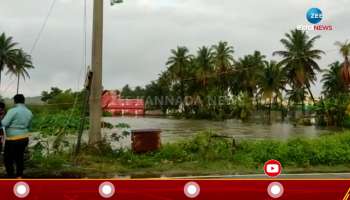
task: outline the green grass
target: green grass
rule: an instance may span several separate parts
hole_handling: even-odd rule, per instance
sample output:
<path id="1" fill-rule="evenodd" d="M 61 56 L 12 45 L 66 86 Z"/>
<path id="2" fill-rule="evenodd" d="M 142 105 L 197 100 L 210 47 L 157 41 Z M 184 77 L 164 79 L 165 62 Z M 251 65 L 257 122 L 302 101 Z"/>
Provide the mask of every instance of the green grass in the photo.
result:
<path id="1" fill-rule="evenodd" d="M 123 150 L 113 151 L 105 144 L 100 146 L 99 150 L 84 148 L 79 156 L 74 158 L 67 153 L 58 153 L 52 154 L 47 157 L 40 154 L 35 154 L 29 163 L 28 171 L 29 176 L 36 177 L 48 176 L 57 177 L 99 177 L 99 178 L 129 175 L 135 177 L 159 177 L 163 175 L 168 176 L 203 175 L 242 174 L 263 173 L 262 169 L 265 162 L 271 159 L 277 159 L 282 163 L 285 173 L 333 172 L 350 172 L 350 132 L 323 136 L 314 139 L 300 138 L 291 139 L 287 141 L 269 140 L 245 140 L 240 142 L 234 146 L 231 140 L 223 138 L 214 137 L 212 133 L 206 132 L 199 134 L 191 140 L 183 141 L 172 144 L 165 144 L 159 151 L 146 154 L 135 154 L 128 150 Z"/>

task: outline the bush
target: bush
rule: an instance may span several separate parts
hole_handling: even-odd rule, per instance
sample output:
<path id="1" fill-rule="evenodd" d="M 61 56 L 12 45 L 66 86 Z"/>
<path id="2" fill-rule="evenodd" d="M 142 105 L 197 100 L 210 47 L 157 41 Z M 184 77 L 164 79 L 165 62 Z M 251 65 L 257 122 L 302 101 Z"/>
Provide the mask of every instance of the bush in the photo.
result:
<path id="1" fill-rule="evenodd" d="M 298 138 L 291 139 L 285 142 L 281 141 L 268 140 L 256 141 L 245 141 L 240 143 L 237 153 L 234 157 L 242 158 L 243 156 L 251 158 L 247 160 L 253 162 L 257 166 L 264 164 L 267 160 L 274 159 L 278 160 L 285 165 L 297 166 L 302 167 L 307 167 L 311 165 L 325 165 L 350 164 L 350 133 L 344 133 L 342 134 L 322 136 L 314 139 Z"/>
<path id="2" fill-rule="evenodd" d="M 204 133 L 197 134 L 193 139 L 186 142 L 183 142 L 182 146 L 185 151 L 192 156 L 192 159 L 199 160 L 210 160 L 231 159 L 232 157 L 232 141 L 230 141 L 225 138 L 219 137 L 216 135 L 210 132 L 202 132 Z"/>
<path id="3" fill-rule="evenodd" d="M 346 165 L 350 164 L 350 132 L 339 134 L 322 136 L 314 139 L 300 138 L 295 138 L 284 141 L 272 140 L 268 139 L 264 140 L 243 140 L 234 146 L 231 139 L 220 137 L 210 132 L 203 132 L 190 139 L 170 144 L 166 144 L 158 151 L 145 154 L 136 154 L 128 149 L 120 149 L 114 150 L 106 143 L 102 143 L 97 150 L 82 146 L 82 159 L 79 163 L 83 165 L 90 165 L 95 166 L 100 164 L 107 165 L 119 164 L 127 171 L 136 171 L 140 172 L 144 171 L 177 169 L 181 170 L 185 169 L 198 170 L 204 169 L 209 166 L 213 167 L 219 171 L 225 169 L 231 170 L 258 169 L 261 171 L 263 164 L 270 159 L 275 159 L 280 161 L 284 167 L 295 167 L 308 168 L 311 166 L 323 166 Z M 32 166 L 45 170 L 49 169 L 52 170 L 71 165 L 70 155 L 60 152 L 45 156 L 41 154 L 42 145 L 37 147 L 32 154 Z M 83 159 L 85 154 L 90 160 Z"/>
<path id="4" fill-rule="evenodd" d="M 132 166 L 153 166 L 158 163 L 164 162 L 179 163 L 191 161 L 202 162 L 206 162 L 227 161 L 232 162 L 237 165 L 245 165 L 257 167 L 261 167 L 265 162 L 271 159 L 279 160 L 284 165 L 289 166 L 306 167 L 318 165 L 327 165 L 350 164 L 350 133 L 346 133 L 334 135 L 322 136 L 316 139 L 298 138 L 290 139 L 286 141 L 270 140 L 260 140 L 256 141 L 248 140 L 241 141 L 236 148 L 232 148 L 232 141 L 225 138 L 218 137 L 210 132 L 204 132 L 197 135 L 190 140 L 164 145 L 159 151 L 142 155 L 134 154 L 129 150 L 120 153 L 119 157 L 124 163 L 128 163 L 132 162 Z"/>
<path id="5" fill-rule="evenodd" d="M 306 167 L 310 165 L 310 160 L 314 155 L 314 150 L 311 145 L 309 141 L 309 140 L 301 138 L 295 138 L 297 139 L 292 139 L 290 140 L 286 143 L 287 147 L 287 151 L 285 159 L 284 159 L 286 164 L 295 164 L 298 166 Z"/>
<path id="6" fill-rule="evenodd" d="M 344 126 L 348 126 L 349 122 L 347 120 L 348 116 L 349 118 L 350 111 L 350 99 L 348 94 L 341 94 L 323 99 L 322 99 L 314 106 L 313 110 L 316 111 L 316 119 L 318 125 L 323 126 L 337 126 L 341 127 Z"/>
<path id="7" fill-rule="evenodd" d="M 56 135 L 62 131 L 65 131 L 65 133 L 76 133 L 79 128 L 81 120 L 80 113 L 78 110 L 68 109 L 70 110 L 60 111 L 56 113 L 41 113 L 36 115 L 33 120 L 32 127 L 32 131 L 35 132 L 39 132 L 45 135 Z M 88 123 L 88 120 L 85 121 Z"/>
<path id="8" fill-rule="evenodd" d="M 350 135 L 348 134 L 343 134 L 341 135 L 327 136 L 316 139 L 312 145 L 315 150 L 315 154 L 313 158 L 310 159 L 312 164 L 334 165 L 339 164 L 345 164 L 350 163 Z"/>
<path id="9" fill-rule="evenodd" d="M 271 159 L 274 159 L 282 161 L 284 159 L 285 151 L 286 151 L 284 146 L 279 141 L 267 140 L 266 141 L 262 140 L 251 144 L 249 145 L 253 145 L 253 149 L 251 153 L 252 159 L 258 164 L 262 164 Z"/>

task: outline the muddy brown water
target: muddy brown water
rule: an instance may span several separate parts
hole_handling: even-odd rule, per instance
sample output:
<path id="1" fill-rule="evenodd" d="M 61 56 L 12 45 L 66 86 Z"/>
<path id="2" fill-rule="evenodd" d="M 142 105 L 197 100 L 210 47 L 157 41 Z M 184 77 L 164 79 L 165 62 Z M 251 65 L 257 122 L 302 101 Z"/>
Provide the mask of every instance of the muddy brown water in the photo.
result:
<path id="1" fill-rule="evenodd" d="M 294 126 L 294 124 L 277 122 L 271 124 L 267 124 L 256 122 L 254 123 L 250 122 L 248 123 L 237 120 L 213 121 L 205 120 L 177 119 L 171 118 L 151 117 L 109 117 L 102 120 L 113 124 L 124 123 L 129 124 L 132 129 L 147 129 L 152 128 L 161 129 L 162 131 L 161 137 L 163 142 L 173 142 L 181 139 L 185 139 L 190 137 L 201 131 L 212 131 L 218 134 L 233 137 L 239 139 L 261 139 L 270 138 L 283 140 L 288 138 L 301 136 L 310 137 L 314 137 L 334 131 L 339 131 L 341 130 L 333 129 L 321 128 L 314 126 L 300 126 L 302 125 Z"/>
<path id="2" fill-rule="evenodd" d="M 234 138 L 237 140 L 254 139 L 272 139 L 285 140 L 294 137 L 307 137 L 312 138 L 324 134 L 336 131 L 342 131 L 337 129 L 319 128 L 315 126 L 294 126 L 293 124 L 276 122 L 271 124 L 265 124 L 258 121 L 254 123 L 252 122 L 242 122 L 238 120 L 213 121 L 207 120 L 176 119 L 172 118 L 155 117 L 106 117 L 102 120 L 115 125 L 121 123 L 125 123 L 129 125 L 131 129 L 161 129 L 161 142 L 162 144 L 175 142 L 181 140 L 188 139 L 200 132 L 205 131 L 212 131 L 213 133 Z M 117 140 L 114 139 L 113 135 L 121 135 L 121 129 L 115 128 L 113 129 L 103 129 L 102 132 L 103 136 L 111 145 L 112 149 L 125 148 L 131 148 L 131 135 Z M 40 133 L 33 133 L 30 142 L 30 146 L 34 146 L 39 141 L 38 139 L 42 138 Z M 71 135 L 66 135 L 65 140 L 72 145 L 76 143 L 77 134 L 69 134 Z M 49 144 L 49 149 L 51 149 L 56 137 L 55 136 L 51 136 L 44 139 L 44 144 Z M 81 141 L 85 144 L 88 140 L 88 134 L 85 130 Z"/>

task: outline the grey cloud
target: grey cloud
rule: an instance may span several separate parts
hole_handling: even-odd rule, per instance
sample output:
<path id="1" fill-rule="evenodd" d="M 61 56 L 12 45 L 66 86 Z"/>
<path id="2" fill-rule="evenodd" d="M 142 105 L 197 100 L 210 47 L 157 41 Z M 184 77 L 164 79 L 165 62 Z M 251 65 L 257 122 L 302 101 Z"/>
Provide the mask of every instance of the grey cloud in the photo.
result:
<path id="1" fill-rule="evenodd" d="M 309 7 L 318 6 L 323 9 L 327 17 L 324 22 L 336 26 L 336 31 L 320 32 L 310 32 L 310 35 L 322 34 L 322 39 L 317 42 L 317 48 L 328 51 L 319 64 L 325 69 L 329 63 L 341 58 L 335 50 L 334 42 L 338 40 L 343 41 L 349 38 L 349 29 L 347 23 L 350 19 L 346 9 L 350 6 L 350 2 L 345 0 L 332 1 L 328 0 L 317 2 L 312 1 L 278 0 L 270 0 L 264 1 L 248 0 L 242 1 L 234 0 L 127 0 L 123 4 L 112 6 L 105 0 L 104 49 L 104 88 L 119 88 L 128 83 L 133 86 L 138 85 L 144 85 L 157 78 L 158 74 L 166 68 L 165 63 L 171 49 L 179 45 L 187 45 L 194 54 L 199 46 L 213 44 L 220 40 L 226 40 L 235 47 L 235 54 L 236 58 L 259 49 L 271 59 L 279 59 L 272 56 L 272 52 L 283 47 L 278 43 L 285 33 L 294 28 L 299 24 L 306 24 L 305 13 Z M 83 66 L 83 0 L 58 0 L 45 30 L 33 55 L 36 69 L 31 72 L 31 79 L 26 81 L 22 89 L 26 95 L 36 95 L 52 86 L 77 89 L 78 82 L 82 83 L 81 71 Z M 0 0 L 0 32 L 4 31 L 15 38 L 25 49 L 29 50 L 45 16 L 51 1 L 43 0 Z M 91 9 L 92 1 L 88 0 L 88 49 L 91 49 Z M 15 87 L 11 87 L 5 94 L 12 95 Z M 317 94 L 320 90 L 319 83 L 313 89 Z M 90 59 L 90 52 L 88 52 L 88 64 Z"/>

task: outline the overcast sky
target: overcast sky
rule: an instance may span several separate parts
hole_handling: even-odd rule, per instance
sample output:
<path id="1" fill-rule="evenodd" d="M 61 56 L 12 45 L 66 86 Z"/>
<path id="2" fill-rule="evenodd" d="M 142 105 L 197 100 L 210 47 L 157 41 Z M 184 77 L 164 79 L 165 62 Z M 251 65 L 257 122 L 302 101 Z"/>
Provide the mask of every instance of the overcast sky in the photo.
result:
<path id="1" fill-rule="evenodd" d="M 278 60 L 278 57 L 272 57 L 272 52 L 282 48 L 279 40 L 290 30 L 301 24 L 308 24 L 305 18 L 306 12 L 310 7 L 318 7 L 322 10 L 325 17 L 321 24 L 334 26 L 337 30 L 320 32 L 309 31 L 310 37 L 319 34 L 323 37 L 316 42 L 316 47 L 328 52 L 319 63 L 324 68 L 333 61 L 341 59 L 334 45 L 334 41 L 344 41 L 350 38 L 350 0 L 344 0 L 211 0 L 124 0 L 125 3 L 111 6 L 109 0 L 105 0 L 105 5 L 103 77 L 103 84 L 106 89 L 117 89 L 127 84 L 133 86 L 146 84 L 155 79 L 161 71 L 166 69 L 165 63 L 169 55 L 170 49 L 185 45 L 194 53 L 200 45 L 211 45 L 221 40 L 228 41 L 235 49 L 235 58 L 251 53 L 255 50 L 259 50 L 270 58 Z M 57 0 L 45 29 L 32 55 L 35 66 L 35 70 L 30 71 L 31 78 L 21 85 L 21 92 L 28 96 L 39 95 L 43 90 L 47 90 L 52 86 L 63 88 L 81 89 L 83 82 L 84 60 L 83 17 L 84 5 L 83 0 Z M 14 37 L 20 47 L 29 52 L 48 12 L 52 0 L 0 0 L 0 31 Z M 16 83 L 15 77 L 6 77 L 2 83 L 0 95 L 11 96 L 15 93 Z M 87 0 L 88 21 L 88 49 L 91 49 L 91 30 L 92 0 Z M 321 89 L 318 83 L 313 89 L 317 95 Z M 88 51 L 88 63 L 90 63 L 90 51 Z"/>

